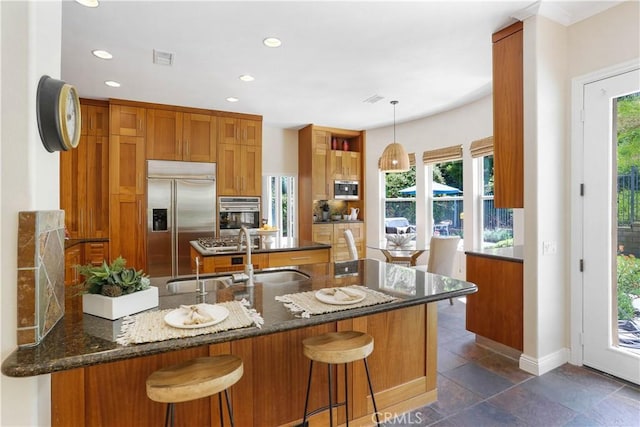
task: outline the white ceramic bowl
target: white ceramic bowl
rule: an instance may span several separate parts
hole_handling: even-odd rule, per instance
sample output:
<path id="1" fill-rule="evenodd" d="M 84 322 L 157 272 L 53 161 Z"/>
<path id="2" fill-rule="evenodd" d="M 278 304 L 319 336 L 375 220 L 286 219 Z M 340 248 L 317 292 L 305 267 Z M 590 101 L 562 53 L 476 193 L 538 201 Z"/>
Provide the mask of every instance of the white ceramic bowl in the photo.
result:
<path id="1" fill-rule="evenodd" d="M 416 235 L 416 233 L 407 233 L 405 234 L 386 234 L 386 239 L 391 243 L 397 246 L 403 246 L 408 244 Z"/>

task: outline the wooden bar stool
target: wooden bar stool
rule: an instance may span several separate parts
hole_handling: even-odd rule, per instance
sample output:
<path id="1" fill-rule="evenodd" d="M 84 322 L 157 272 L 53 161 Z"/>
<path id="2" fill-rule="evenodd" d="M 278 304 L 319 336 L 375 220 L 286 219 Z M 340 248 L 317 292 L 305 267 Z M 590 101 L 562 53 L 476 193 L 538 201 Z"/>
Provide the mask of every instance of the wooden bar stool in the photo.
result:
<path id="1" fill-rule="evenodd" d="M 159 369 L 151 374 L 146 381 L 147 396 L 154 401 L 168 404 L 165 420 L 165 427 L 170 421 L 170 425 L 174 425 L 174 403 L 189 401 L 218 394 L 220 417 L 220 425 L 224 426 L 221 392 L 224 390 L 227 408 L 232 426 L 234 426 L 233 414 L 227 390 L 243 376 L 243 364 L 241 359 L 232 355 L 221 355 L 217 356 L 196 358 L 174 365 Z"/>
<path id="2" fill-rule="evenodd" d="M 307 417 L 329 408 L 330 425 L 333 426 L 333 417 L 332 408 L 344 405 L 346 412 L 346 425 L 349 426 L 348 392 L 346 363 L 363 359 L 376 418 L 376 423 L 380 424 L 378 413 L 368 367 L 367 358 L 373 351 L 374 345 L 373 337 L 365 333 L 356 331 L 343 331 L 339 332 L 332 332 L 303 339 L 303 354 L 310 359 L 310 364 L 303 421 L 301 426 L 307 427 Z M 313 361 L 327 363 L 329 379 L 329 405 L 307 413 L 313 366 Z M 344 375 L 345 401 L 334 405 L 332 401 L 331 364 L 344 364 Z"/>

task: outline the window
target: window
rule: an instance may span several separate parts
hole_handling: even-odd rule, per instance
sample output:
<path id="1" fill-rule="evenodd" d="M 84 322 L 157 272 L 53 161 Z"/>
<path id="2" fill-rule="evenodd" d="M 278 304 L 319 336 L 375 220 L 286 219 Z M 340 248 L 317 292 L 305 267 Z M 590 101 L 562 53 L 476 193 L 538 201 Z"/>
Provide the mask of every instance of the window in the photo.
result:
<path id="1" fill-rule="evenodd" d="M 432 205 L 433 235 L 450 236 L 463 236 L 463 229 L 462 225 L 463 217 L 463 163 L 462 159 L 432 164 Z"/>
<path id="2" fill-rule="evenodd" d="M 384 233 L 393 234 L 408 232 L 415 232 L 416 216 L 416 179 L 415 156 L 410 154 L 410 160 L 413 159 L 411 168 L 409 171 L 397 173 L 385 173 L 384 210 Z"/>
<path id="3" fill-rule="evenodd" d="M 269 224 L 278 228 L 279 233 L 279 237 L 295 237 L 296 228 L 296 208 L 297 204 L 296 197 L 296 180 L 294 176 L 277 176 L 266 176 L 263 182 L 263 189 L 262 193 L 263 203 L 263 216 Z"/>
<path id="4" fill-rule="evenodd" d="M 513 213 L 512 209 L 498 208 L 494 208 L 494 200 L 493 185 L 494 181 L 493 154 L 489 154 L 478 158 L 475 160 L 481 162 L 482 167 L 477 168 L 481 175 L 478 180 L 480 185 L 479 198 L 479 208 L 482 230 L 482 247 L 508 247 L 513 246 Z"/>
<path id="5" fill-rule="evenodd" d="M 457 235 L 463 238 L 463 174 L 462 145 L 458 145 L 423 152 L 423 162 L 428 166 L 426 176 L 431 178 L 431 185 L 426 186 L 431 189 L 431 217 L 429 221 L 432 225 L 432 235 L 449 236 Z"/>

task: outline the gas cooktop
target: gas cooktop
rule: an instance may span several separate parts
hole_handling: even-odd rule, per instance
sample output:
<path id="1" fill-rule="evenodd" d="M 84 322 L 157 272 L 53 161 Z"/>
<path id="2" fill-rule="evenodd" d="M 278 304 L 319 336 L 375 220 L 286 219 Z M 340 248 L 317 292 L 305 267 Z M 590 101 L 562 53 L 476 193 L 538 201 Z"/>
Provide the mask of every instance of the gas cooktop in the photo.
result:
<path id="1" fill-rule="evenodd" d="M 232 237 L 223 238 L 205 237 L 199 237 L 196 241 L 200 247 L 205 251 L 203 252 L 211 253 L 228 252 L 244 250 L 245 249 L 239 249 L 238 246 L 237 239 Z M 252 249 L 257 248 L 258 245 L 252 244 Z"/>

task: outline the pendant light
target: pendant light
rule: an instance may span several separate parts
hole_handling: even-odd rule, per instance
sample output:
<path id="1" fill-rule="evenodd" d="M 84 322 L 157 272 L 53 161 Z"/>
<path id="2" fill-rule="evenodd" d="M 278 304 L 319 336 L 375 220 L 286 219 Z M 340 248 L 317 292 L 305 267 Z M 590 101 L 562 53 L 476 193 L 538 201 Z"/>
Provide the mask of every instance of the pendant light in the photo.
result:
<path id="1" fill-rule="evenodd" d="M 391 103 L 394 107 L 393 134 L 393 142 L 386 147 L 383 152 L 380 161 L 380 170 L 383 172 L 404 172 L 410 169 L 409 157 L 404 148 L 400 143 L 396 142 L 395 127 L 395 107 L 398 101 L 391 101 Z"/>

